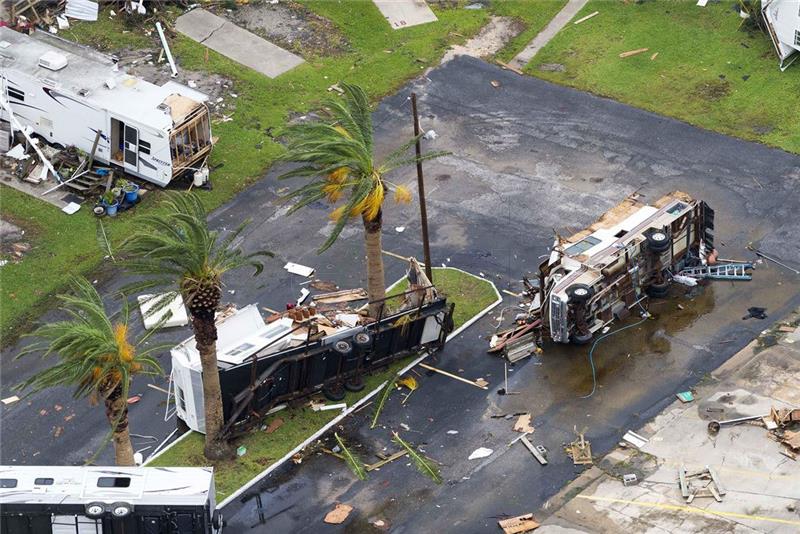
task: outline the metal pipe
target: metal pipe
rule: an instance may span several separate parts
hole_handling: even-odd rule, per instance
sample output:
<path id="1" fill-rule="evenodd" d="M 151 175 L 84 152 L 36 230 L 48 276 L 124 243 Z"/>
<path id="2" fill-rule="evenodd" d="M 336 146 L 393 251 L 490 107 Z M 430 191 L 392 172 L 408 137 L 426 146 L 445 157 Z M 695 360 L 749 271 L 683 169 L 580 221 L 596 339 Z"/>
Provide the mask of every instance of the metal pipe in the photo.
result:
<path id="1" fill-rule="evenodd" d="M 168 44 L 160 22 L 156 22 L 156 26 L 161 42 L 163 48 L 167 57 L 170 67 L 172 71 L 172 77 L 177 77 L 178 73 Z"/>

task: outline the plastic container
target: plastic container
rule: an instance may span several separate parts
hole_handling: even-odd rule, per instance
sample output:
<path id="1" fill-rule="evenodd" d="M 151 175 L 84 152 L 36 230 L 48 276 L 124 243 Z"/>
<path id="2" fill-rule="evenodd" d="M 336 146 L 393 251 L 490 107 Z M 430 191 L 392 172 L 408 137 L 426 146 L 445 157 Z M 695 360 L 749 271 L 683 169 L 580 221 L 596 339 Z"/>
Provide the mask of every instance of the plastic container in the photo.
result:
<path id="1" fill-rule="evenodd" d="M 111 204 L 106 204 L 105 206 L 107 215 L 112 217 L 116 216 L 119 204 L 119 201 L 115 201 Z"/>
<path id="2" fill-rule="evenodd" d="M 129 183 L 123 190 L 125 197 L 125 201 L 132 204 L 136 202 L 138 198 L 139 194 L 139 187 L 137 184 Z"/>

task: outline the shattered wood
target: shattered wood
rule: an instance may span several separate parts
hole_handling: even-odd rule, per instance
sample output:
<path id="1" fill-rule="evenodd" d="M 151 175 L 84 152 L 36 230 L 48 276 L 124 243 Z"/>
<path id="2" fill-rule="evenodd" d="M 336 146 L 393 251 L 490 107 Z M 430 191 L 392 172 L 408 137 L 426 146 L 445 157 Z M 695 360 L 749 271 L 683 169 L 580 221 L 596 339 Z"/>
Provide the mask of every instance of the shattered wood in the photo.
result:
<path id="1" fill-rule="evenodd" d="M 498 524 L 505 534 L 518 534 L 528 532 L 534 530 L 541 525 L 535 521 L 532 513 L 522 515 L 498 521 Z"/>

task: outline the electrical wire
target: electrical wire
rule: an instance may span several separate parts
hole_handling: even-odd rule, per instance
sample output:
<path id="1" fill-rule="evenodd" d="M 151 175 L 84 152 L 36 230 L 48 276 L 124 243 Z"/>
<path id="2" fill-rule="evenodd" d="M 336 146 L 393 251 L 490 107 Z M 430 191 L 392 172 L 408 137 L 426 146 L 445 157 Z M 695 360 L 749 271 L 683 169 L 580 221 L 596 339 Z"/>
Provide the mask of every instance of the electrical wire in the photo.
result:
<path id="1" fill-rule="evenodd" d="M 600 341 L 615 334 L 642 324 L 650 317 L 649 313 L 641 304 L 641 300 L 638 303 L 644 314 L 643 318 L 635 323 L 631 324 L 608 333 L 598 338 L 593 344 L 588 354 L 588 359 L 591 367 L 592 375 L 592 381 L 593 383 L 591 392 L 587 396 L 582 396 L 579 398 L 586 399 L 592 397 L 596 390 L 597 383 L 596 382 L 596 371 L 593 359 L 593 353 L 595 348 Z"/>

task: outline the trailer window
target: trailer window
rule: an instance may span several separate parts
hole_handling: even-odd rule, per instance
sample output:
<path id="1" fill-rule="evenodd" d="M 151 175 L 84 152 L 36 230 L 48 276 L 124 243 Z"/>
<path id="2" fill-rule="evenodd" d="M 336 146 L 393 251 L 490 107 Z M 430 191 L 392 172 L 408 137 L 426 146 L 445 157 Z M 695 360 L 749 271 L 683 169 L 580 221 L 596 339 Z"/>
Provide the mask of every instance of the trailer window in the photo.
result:
<path id="1" fill-rule="evenodd" d="M 180 407 L 185 413 L 186 411 L 186 406 L 184 394 L 182 389 L 176 385 L 175 387 L 176 391 L 176 396 Z"/>
<path id="2" fill-rule="evenodd" d="M 54 479 L 52 478 L 36 478 L 34 482 L 34 485 L 53 485 L 54 483 Z"/>
<path id="3" fill-rule="evenodd" d="M 97 487 L 110 488 L 126 488 L 130 486 L 131 481 L 130 477 L 98 477 Z"/>
<path id="4" fill-rule="evenodd" d="M 17 479 L 2 478 L 4 479 L 0 479 L 0 488 L 13 488 L 17 487 Z"/>
<path id="5" fill-rule="evenodd" d="M 235 348 L 228 352 L 228 356 L 235 356 L 245 352 L 255 347 L 255 345 L 248 343 L 243 343 Z"/>
<path id="6" fill-rule="evenodd" d="M 687 206 L 687 205 L 681 202 L 678 202 L 678 203 L 667 211 L 670 215 L 675 215 L 679 213 L 684 210 Z"/>
<path id="7" fill-rule="evenodd" d="M 9 87 L 7 90 L 9 97 L 13 98 L 20 101 L 24 101 L 24 92 L 16 89 L 12 88 Z"/>
<path id="8" fill-rule="evenodd" d="M 576 244 L 575 244 L 566 249 L 566 254 L 571 256 L 581 254 L 596 245 L 600 243 L 599 239 L 592 236 L 588 236 Z"/>
<path id="9" fill-rule="evenodd" d="M 150 153 L 151 146 L 149 142 L 144 141 L 140 139 L 139 142 L 139 152 L 143 154 L 149 155 Z"/>

